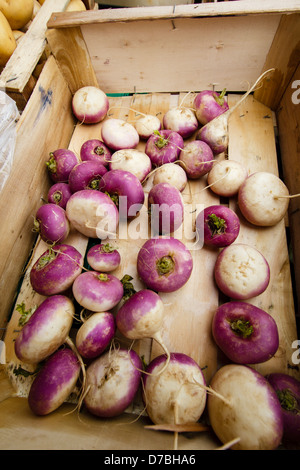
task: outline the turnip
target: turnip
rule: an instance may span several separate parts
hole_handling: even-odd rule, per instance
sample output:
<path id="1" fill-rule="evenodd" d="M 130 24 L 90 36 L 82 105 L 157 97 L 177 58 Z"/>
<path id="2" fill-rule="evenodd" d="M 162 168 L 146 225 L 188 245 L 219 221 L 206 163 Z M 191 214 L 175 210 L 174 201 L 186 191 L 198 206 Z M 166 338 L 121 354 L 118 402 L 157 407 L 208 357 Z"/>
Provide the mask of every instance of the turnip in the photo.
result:
<path id="1" fill-rule="evenodd" d="M 99 190 L 99 183 L 103 176 L 108 171 L 106 167 L 100 162 L 87 160 L 79 163 L 71 170 L 69 177 L 69 186 L 73 194 L 74 193 L 81 190 L 88 189 Z"/>
<path id="2" fill-rule="evenodd" d="M 32 288 L 39 294 L 47 296 L 64 292 L 69 288 L 70 288 L 77 276 L 81 273 L 83 266 L 83 257 L 79 251 L 73 246 L 65 244 L 59 244 L 54 247 L 51 247 L 43 253 L 33 265 L 30 272 L 30 280 Z"/>
<path id="3" fill-rule="evenodd" d="M 195 141 L 188 142 L 180 152 L 179 159 L 189 179 L 197 179 L 206 174 L 210 171 L 213 165 L 214 161 L 214 157 L 213 153 L 211 149 L 205 142 L 198 140 L 193 140 Z"/>
<path id="4" fill-rule="evenodd" d="M 267 172 L 256 172 L 248 176 L 239 189 L 238 196 L 238 203 L 240 210 L 245 218 L 252 224 L 260 226 L 273 226 L 282 220 L 287 211 L 289 203 L 289 192 L 286 186 L 280 178 L 274 174 Z"/>
<path id="5" fill-rule="evenodd" d="M 110 170 L 104 175 L 99 183 L 99 190 L 109 195 L 118 208 L 120 217 L 123 218 L 136 216 L 141 209 L 144 203 L 145 194 L 141 183 L 137 176 L 128 171 L 118 169 L 114 170 Z"/>
<path id="6" fill-rule="evenodd" d="M 73 96 L 72 101 L 72 109 L 73 113 L 78 120 L 86 124 L 92 124 L 100 122 L 106 117 L 109 106 L 109 101 L 107 95 L 100 89 L 94 86 L 85 86 L 78 89 Z"/>
<path id="7" fill-rule="evenodd" d="M 72 224 L 79 232 L 88 237 L 104 239 L 108 237 L 115 237 L 119 221 L 119 215 L 117 207 L 108 195 L 100 191 L 87 189 L 73 193 L 67 203 L 66 210 L 67 217 Z"/>
<path id="8" fill-rule="evenodd" d="M 167 130 L 155 131 L 149 138 L 146 143 L 145 149 L 145 153 L 150 157 L 152 164 L 156 167 L 166 163 L 171 163 L 177 160 L 182 149 L 184 145 L 184 141 L 180 134 L 174 131 Z"/>
<path id="9" fill-rule="evenodd" d="M 94 359 L 102 354 L 111 342 L 115 334 L 116 328 L 114 315 L 110 312 L 97 312 L 88 317 L 79 328 L 76 334 L 75 344 L 80 355 L 85 358 Z"/>
<path id="10" fill-rule="evenodd" d="M 231 114 L 238 108 L 251 92 L 255 89 L 258 84 L 269 72 L 275 69 L 270 69 L 263 73 L 243 96 L 234 106 L 213 119 L 206 124 L 200 128 L 195 137 L 197 140 L 201 140 L 207 143 L 211 148 L 214 154 L 219 154 L 226 151 L 228 147 L 228 121 Z"/>
<path id="11" fill-rule="evenodd" d="M 47 199 L 49 203 L 55 204 L 65 209 L 68 200 L 72 194 L 72 192 L 68 183 L 54 183 L 50 188 L 48 192 Z"/>
<path id="12" fill-rule="evenodd" d="M 222 161 L 215 162 L 212 167 L 207 176 L 207 181 L 212 191 L 220 196 L 226 197 L 230 197 L 235 196 L 238 192 L 240 187 L 247 177 L 248 175 L 248 170 L 240 162 L 232 160 L 220 160 Z"/>
<path id="13" fill-rule="evenodd" d="M 69 176 L 71 170 L 79 161 L 75 153 L 68 149 L 58 149 L 49 153 L 49 158 L 46 164 L 49 175 L 52 181 L 56 183 L 61 182 L 67 183 Z"/>
<path id="14" fill-rule="evenodd" d="M 294 377 L 285 373 L 273 372 L 266 377 L 269 382 L 274 389 L 278 397 L 281 406 L 283 417 L 283 442 L 286 443 L 299 444 L 300 436 L 300 381 Z"/>
<path id="15" fill-rule="evenodd" d="M 223 304 L 217 309 L 213 317 L 212 324 L 212 331 L 215 342 L 227 357 L 233 362 L 240 364 L 255 364 L 267 361 L 274 356 L 279 346 L 279 337 L 277 325 L 272 316 L 260 308 L 247 302 L 236 301 L 232 301 Z"/>
<path id="16" fill-rule="evenodd" d="M 229 364 L 220 368 L 213 377 L 210 383 L 211 388 L 220 395 L 208 394 L 207 406 L 209 421 L 215 433 L 223 444 L 239 437 L 239 439 L 231 448 L 238 450 L 272 450 L 277 448 L 281 442 L 283 431 L 283 418 L 279 401 L 274 390 L 265 377 L 253 369 L 245 365 Z"/>
<path id="17" fill-rule="evenodd" d="M 221 93 L 216 92 L 211 90 L 204 90 L 197 94 L 195 98 L 193 104 L 195 109 L 195 113 L 197 118 L 199 122 L 202 126 L 206 124 L 229 109 L 228 104 L 225 98 L 226 89 L 223 89 Z"/>
<path id="18" fill-rule="evenodd" d="M 69 233 L 70 229 L 70 225 L 66 215 L 65 209 L 55 204 L 50 203 L 46 203 L 40 207 L 37 211 L 34 219 L 34 223 L 33 230 L 41 235 L 41 239 L 50 244 L 63 242 L 67 237 Z"/>
<path id="19" fill-rule="evenodd" d="M 245 300 L 257 296 L 266 290 L 269 284 L 270 278 L 270 268 L 266 259 L 260 251 L 250 245 L 239 243 L 234 243 L 222 249 L 217 258 L 214 270 L 214 274 L 217 285 L 222 292 L 229 297 L 236 300 Z"/>
<path id="20" fill-rule="evenodd" d="M 72 301 L 67 297 L 63 295 L 53 295 L 45 299 L 37 308 L 23 327 L 16 338 L 14 347 L 16 355 L 21 361 L 31 364 L 36 364 L 44 360 L 56 351 L 60 346 L 66 342 L 72 325 L 75 313 L 75 309 Z"/>
<path id="21" fill-rule="evenodd" d="M 89 139 L 83 143 L 81 147 L 80 152 L 81 161 L 96 161 L 101 163 L 107 167 L 109 162 L 111 158 L 111 151 L 101 140 L 97 139 Z"/>
<path id="22" fill-rule="evenodd" d="M 168 234 L 172 233 L 182 225 L 184 217 L 184 208 L 183 199 L 180 191 L 175 187 L 168 183 L 160 183 L 153 186 L 150 191 L 148 197 L 148 210 L 151 220 L 151 227 L 152 237 L 161 234 Z"/>
<path id="23" fill-rule="evenodd" d="M 147 140 L 151 135 L 154 131 L 160 131 L 161 129 L 161 123 L 160 119 L 156 116 L 147 114 L 145 114 L 135 122 L 135 127 L 141 139 Z"/>
<path id="24" fill-rule="evenodd" d="M 223 205 L 213 205 L 205 208 L 199 213 L 196 219 L 196 228 L 199 237 L 205 241 L 203 242 L 207 245 L 219 247 L 224 247 L 229 245 L 235 241 L 239 234 L 240 228 L 240 223 L 239 218 L 233 210 Z"/>
<path id="25" fill-rule="evenodd" d="M 167 356 L 166 366 L 168 365 L 170 354 L 162 339 L 161 330 L 163 323 L 164 304 L 158 294 L 148 289 L 143 289 L 134 293 L 119 309 L 116 316 L 116 324 L 118 329 L 125 337 L 133 340 L 138 339 L 151 338 L 156 340 L 164 350 Z"/>
<path id="26" fill-rule="evenodd" d="M 122 298 L 124 291 L 122 282 L 115 276 L 109 273 L 102 273 L 95 271 L 84 271 L 74 280 L 72 287 L 73 294 L 77 302 L 83 307 L 93 312 L 102 312 L 110 310 L 118 304 Z"/>
<path id="27" fill-rule="evenodd" d="M 193 359 L 185 354 L 179 353 L 171 353 L 167 369 L 165 367 L 166 359 L 165 355 L 158 356 L 150 362 L 143 376 L 143 399 L 146 407 L 147 413 L 152 422 L 156 424 L 188 424 L 197 422 L 202 415 L 205 408 L 207 394 L 205 380 L 200 367 Z"/>
<path id="28" fill-rule="evenodd" d="M 169 109 L 164 115 L 163 119 L 163 123 L 164 129 L 172 130 L 180 134 L 184 140 L 185 139 L 191 137 L 198 128 L 198 122 L 196 117 L 194 111 L 188 108 L 183 107 L 179 106 L 174 108 Z"/>
<path id="29" fill-rule="evenodd" d="M 112 155 L 109 164 L 109 168 L 112 170 L 121 170 L 128 171 L 132 173 L 138 178 L 140 182 L 143 182 L 151 170 L 152 166 L 152 163 L 148 155 L 144 152 L 140 150 L 136 149 L 124 149 L 116 151 Z"/>
<path id="30" fill-rule="evenodd" d="M 157 168 L 156 167 L 153 179 L 153 184 L 155 185 L 161 183 L 168 183 L 177 188 L 181 192 L 184 190 L 187 184 L 187 175 L 184 169 L 179 165 L 175 163 L 167 163 Z"/>
<path id="31" fill-rule="evenodd" d="M 118 268 L 121 262 L 121 256 L 118 250 L 109 243 L 101 243 L 94 245 L 88 249 L 86 257 L 87 257 L 87 261 L 93 270 L 101 272 L 110 272 Z"/>
<path id="32" fill-rule="evenodd" d="M 138 252 L 137 261 L 137 269 L 140 278 L 148 288 L 158 292 L 172 292 L 178 290 L 189 280 L 193 267 L 193 259 L 191 254 L 182 241 L 174 238 L 161 237 L 159 238 L 151 238 L 145 242 Z"/>
<path id="33" fill-rule="evenodd" d="M 32 412 L 39 416 L 44 416 L 50 414 L 61 406 L 68 398 L 74 389 L 79 378 L 81 367 L 76 354 L 70 349 L 66 347 L 53 353 L 48 359 L 36 376 L 31 386 L 28 397 L 28 403 Z"/>
<path id="34" fill-rule="evenodd" d="M 137 353 L 133 350 L 128 351 L 124 349 L 113 349 L 103 354 L 89 365 L 87 369 L 87 392 L 84 398 L 84 403 L 89 412 L 96 416 L 104 418 L 110 418 L 119 415 L 124 412 L 134 399 L 137 393 L 141 380 L 141 376 L 142 362 Z"/>
<path id="35" fill-rule="evenodd" d="M 107 146 L 114 151 L 118 150 L 123 149 L 135 148 L 139 142 L 139 135 L 134 126 L 124 120 L 115 118 L 109 118 L 103 122 L 101 131 L 102 135 L 102 139 Z"/>

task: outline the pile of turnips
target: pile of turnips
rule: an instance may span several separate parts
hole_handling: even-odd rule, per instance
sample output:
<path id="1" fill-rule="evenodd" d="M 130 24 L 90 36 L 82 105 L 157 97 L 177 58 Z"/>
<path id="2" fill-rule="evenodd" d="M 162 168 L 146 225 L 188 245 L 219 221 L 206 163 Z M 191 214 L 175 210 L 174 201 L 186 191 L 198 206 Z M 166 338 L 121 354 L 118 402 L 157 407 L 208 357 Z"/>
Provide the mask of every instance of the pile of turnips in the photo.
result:
<path id="1" fill-rule="evenodd" d="M 267 290 L 271 278 L 268 260 L 254 247 L 237 242 L 242 217 L 255 225 L 265 226 L 278 223 L 284 216 L 288 205 L 288 191 L 276 175 L 258 173 L 251 174 L 238 162 L 215 158 L 227 148 L 227 134 L 220 135 L 217 119 L 230 112 L 224 92 L 203 91 L 195 96 L 193 110 L 180 105 L 162 117 L 141 114 L 134 125 L 121 119 L 109 117 L 109 100 L 103 92 L 94 87 L 85 87 L 74 94 L 72 105 L 73 114 L 81 124 L 91 125 L 102 121 L 102 134 L 84 142 L 78 155 L 68 149 L 58 149 L 50 153 L 46 166 L 52 184 L 47 201 L 36 211 L 34 229 L 49 247 L 32 266 L 30 277 L 32 288 L 46 298 L 32 314 L 15 341 L 15 351 L 19 360 L 33 364 L 43 361 L 43 366 L 34 379 L 28 397 L 29 406 L 36 415 L 47 415 L 64 403 L 79 382 L 83 388 L 79 400 L 94 416 L 106 418 L 122 414 L 134 399 L 142 384 L 145 408 L 153 424 L 176 425 L 197 422 L 207 408 L 209 422 L 222 444 L 236 439 L 232 449 L 275 449 L 288 434 L 286 430 L 293 417 L 295 429 L 299 432 L 296 415 L 299 408 L 300 393 L 298 382 L 289 383 L 289 397 L 284 400 L 278 390 L 283 382 L 268 379 L 252 369 L 252 365 L 267 361 L 274 356 L 279 346 L 279 337 L 276 322 L 268 313 L 251 304 L 251 299 Z M 196 234 L 208 246 L 219 251 L 214 270 L 215 284 L 228 299 L 213 315 L 211 327 L 214 341 L 230 362 L 220 368 L 208 387 L 200 367 L 192 358 L 183 353 L 169 351 L 162 337 L 164 305 L 159 293 L 174 293 L 188 283 L 194 268 L 192 254 L 182 241 L 172 236 L 184 221 L 183 192 L 190 180 L 194 181 L 207 177 L 207 189 L 222 197 L 235 197 L 239 204 L 241 216 L 222 203 L 206 207 L 196 217 Z M 158 230 L 141 246 L 136 261 L 137 275 L 145 287 L 137 291 L 113 274 L 123 262 L 122 253 L 109 239 L 116 238 L 119 222 L 137 217 L 146 200 L 149 219 Z M 164 352 L 145 366 L 135 350 L 118 347 L 115 341 L 117 331 L 129 340 L 151 338 L 158 342 Z M 84 258 L 67 240 L 71 227 L 93 241 Z M 211 131 L 214 126 L 209 125 L 210 139 L 206 136 L 206 125 L 216 123 L 218 143 L 211 145 Z M 74 340 L 70 339 L 71 328 L 79 308 L 81 325 L 77 328 Z M 153 174 L 152 186 L 145 199 L 145 183 Z M 264 192 L 264 207 L 260 205 L 260 194 Z M 144 151 L 135 147 L 144 140 Z"/>

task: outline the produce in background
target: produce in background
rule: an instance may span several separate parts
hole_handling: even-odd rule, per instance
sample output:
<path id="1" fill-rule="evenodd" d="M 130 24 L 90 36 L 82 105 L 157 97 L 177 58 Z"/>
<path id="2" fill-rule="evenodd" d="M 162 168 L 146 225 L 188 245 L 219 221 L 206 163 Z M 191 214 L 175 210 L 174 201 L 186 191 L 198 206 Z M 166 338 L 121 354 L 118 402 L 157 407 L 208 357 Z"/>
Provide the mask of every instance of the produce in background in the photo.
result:
<path id="1" fill-rule="evenodd" d="M 240 187 L 247 177 L 248 175 L 248 170 L 240 162 L 233 160 L 229 160 L 225 159 L 217 162 L 214 162 L 212 167 L 207 176 L 207 182 L 210 187 L 212 191 L 220 196 L 226 197 L 230 197 L 235 196 L 238 192 Z"/>
<path id="2" fill-rule="evenodd" d="M 70 230 L 70 226 L 68 218 L 67 218 L 65 209 L 56 204 L 51 203 L 47 203 L 39 207 L 36 213 L 34 220 L 33 231 L 37 232 L 43 240 L 47 243 L 60 243 L 64 241 L 69 234 Z"/>
<path id="3" fill-rule="evenodd" d="M 72 169 L 75 165 L 79 163 L 79 160 L 75 153 L 68 149 L 57 149 L 54 151 L 49 153 L 49 157 L 46 163 L 47 170 L 51 180 L 55 183 L 59 182 L 63 182 L 68 183 L 70 173 Z"/>
<path id="4" fill-rule="evenodd" d="M 227 357 L 233 362 L 239 364 L 256 364 L 264 362 L 270 359 L 274 356 L 279 346 L 279 335 L 276 322 L 272 316 L 260 308 L 247 302 L 234 301 L 230 301 L 219 306 L 214 314 L 212 322 L 212 331 L 215 342 Z"/>
<path id="5" fill-rule="evenodd" d="M 121 256 L 118 250 L 109 243 L 102 243 L 94 245 L 88 249 L 86 257 L 89 264 L 93 270 L 101 272 L 110 272 L 118 268 L 121 262 Z"/>
<path id="6" fill-rule="evenodd" d="M 71 11 L 85 11 L 86 9 L 85 4 L 80 0 L 70 0 L 69 5 L 68 3 L 66 10 L 64 10 L 68 12 Z"/>
<path id="7" fill-rule="evenodd" d="M 174 108 L 169 109 L 164 115 L 163 119 L 163 123 L 164 129 L 172 130 L 180 134 L 184 140 L 185 139 L 191 137 L 198 128 L 198 122 L 196 117 L 194 111 L 188 108 L 183 107 L 179 106 Z"/>
<path id="8" fill-rule="evenodd" d="M 184 208 L 183 199 L 180 191 L 174 186 L 168 183 L 158 183 L 152 187 L 148 195 L 148 211 L 150 219 L 150 223 L 152 236 L 165 235 L 175 232 L 182 224 L 184 219 Z"/>
<path id="9" fill-rule="evenodd" d="M 224 247 L 229 245 L 235 241 L 239 234 L 240 230 L 240 221 L 238 216 L 233 210 L 226 206 L 220 204 L 209 206 L 204 209 L 197 215 L 196 222 L 196 228 L 199 239 L 203 240 L 206 245 L 218 247 Z"/>
<path id="10" fill-rule="evenodd" d="M 14 36 L 13 32 L 4 14 L 0 10 L 0 67 L 4 67 L 17 46 L 16 40 Z"/>
<path id="11" fill-rule="evenodd" d="M 197 94 L 194 100 L 193 104 L 196 111 L 195 112 L 197 118 L 199 122 L 202 126 L 206 124 L 229 109 L 229 107 L 225 97 L 226 89 L 225 89 L 220 93 L 210 90 L 204 90 Z"/>
<path id="12" fill-rule="evenodd" d="M 184 141 L 180 134 L 174 131 L 163 129 L 163 130 L 154 132 L 149 138 L 146 142 L 145 148 L 145 152 L 150 158 L 153 166 L 157 167 L 162 165 L 166 163 L 170 163 L 174 162 L 178 159 L 180 152 L 183 148 L 184 145 Z"/>
<path id="13" fill-rule="evenodd" d="M 214 161 L 214 156 L 212 151 L 210 147 L 204 142 L 200 140 L 195 140 L 187 143 L 180 152 L 179 157 L 180 163 L 186 172 L 189 179 L 197 179 L 206 174 L 210 171 L 213 165 Z"/>
<path id="14" fill-rule="evenodd" d="M 109 162 L 111 158 L 111 152 L 105 144 L 101 140 L 97 139 L 89 139 L 83 143 L 80 149 L 80 157 L 82 161 L 91 161 L 89 160 L 97 161 L 101 163 L 106 167 L 108 167 Z"/>
<path id="15" fill-rule="evenodd" d="M 68 183 L 56 183 L 51 186 L 49 190 L 47 195 L 47 199 L 48 203 L 56 204 L 58 205 L 64 209 L 66 209 L 67 200 L 68 201 L 72 194 L 72 192 Z"/>
<path id="16" fill-rule="evenodd" d="M 85 124 L 94 124 L 102 121 L 106 117 L 109 106 L 109 101 L 107 95 L 100 89 L 94 86 L 86 86 L 82 87 L 75 92 L 72 99 L 72 109 L 73 113 L 78 120 L 79 121 Z"/>
<path id="17" fill-rule="evenodd" d="M 140 182 L 143 182 L 152 169 L 152 163 L 148 155 L 144 152 L 138 149 L 131 148 L 129 149 L 121 149 L 113 153 L 110 160 L 109 165 L 110 170 L 121 170 L 128 171 L 132 173 L 138 178 Z"/>
<path id="18" fill-rule="evenodd" d="M 187 175 L 184 169 L 179 165 L 175 163 L 167 163 L 155 169 L 153 180 L 153 185 L 161 183 L 168 183 L 177 188 L 181 192 L 184 190 L 187 184 Z"/>
<path id="19" fill-rule="evenodd" d="M 122 119 L 114 118 L 104 119 L 101 130 L 102 139 L 107 146 L 113 151 L 124 149 L 135 148 L 139 142 L 139 135 L 134 126 L 128 122 Z"/>
<path id="20" fill-rule="evenodd" d="M 124 412 L 134 399 L 140 386 L 142 366 L 142 362 L 139 356 L 134 350 L 116 349 L 112 348 L 91 363 L 87 368 L 86 393 L 84 397 L 84 403 L 89 412 L 96 416 L 104 418 L 110 418 L 119 415 Z"/>
<path id="21" fill-rule="evenodd" d="M 33 15 L 34 9 L 34 0 L 0 0 L 0 10 L 4 15 L 8 21 L 12 30 L 19 30 L 23 28 L 31 19 Z"/>
<path id="22" fill-rule="evenodd" d="M 220 395 L 208 394 L 207 406 L 209 421 L 215 433 L 220 440 L 224 444 L 238 438 L 238 441 L 231 448 L 237 450 L 274 450 L 280 445 L 283 434 L 283 420 L 281 407 L 275 391 L 265 377 L 253 369 L 245 365 L 229 364 L 220 368 L 215 374 L 210 383 L 210 387 Z"/>
<path id="23" fill-rule="evenodd" d="M 214 274 L 217 285 L 222 292 L 230 298 L 237 300 L 246 300 L 259 295 L 267 289 L 270 279 L 270 267 L 265 257 L 256 248 L 246 244 L 238 243 L 234 243 L 222 249 L 217 258 L 214 270 Z"/>
<path id="24" fill-rule="evenodd" d="M 101 355 L 110 344 L 116 332 L 116 327 L 114 315 L 110 312 L 95 312 L 88 317 L 79 328 L 76 333 L 75 344 L 80 355 L 85 358 L 93 359 Z"/>
<path id="25" fill-rule="evenodd" d="M 136 121 L 135 126 L 136 129 L 141 139 L 146 140 L 151 136 L 153 132 L 162 130 L 161 129 L 161 123 L 160 119 L 156 116 L 150 115 L 144 115 Z"/>
<path id="26" fill-rule="evenodd" d="M 97 161 L 92 161 L 88 160 L 79 163 L 74 166 L 71 171 L 69 175 L 68 183 L 72 193 L 82 190 L 90 189 L 93 190 L 98 190 L 99 188 L 100 182 L 104 174 L 108 171 L 106 167 L 101 163 Z"/>

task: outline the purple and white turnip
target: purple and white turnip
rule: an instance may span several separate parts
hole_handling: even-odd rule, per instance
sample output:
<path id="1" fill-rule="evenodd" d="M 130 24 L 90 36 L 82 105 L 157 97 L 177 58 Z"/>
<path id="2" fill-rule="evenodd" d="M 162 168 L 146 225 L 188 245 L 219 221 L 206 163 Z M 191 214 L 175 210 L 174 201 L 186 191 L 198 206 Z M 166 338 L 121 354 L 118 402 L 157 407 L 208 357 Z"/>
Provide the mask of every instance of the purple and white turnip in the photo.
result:
<path id="1" fill-rule="evenodd" d="M 109 118 L 103 122 L 101 131 L 102 139 L 107 146 L 113 151 L 124 149 L 135 148 L 139 142 L 139 135 L 134 126 L 128 122 L 124 120 L 116 118 Z"/>
<path id="2" fill-rule="evenodd" d="M 133 148 L 131 149 L 122 149 L 114 152 L 111 157 L 109 165 L 109 170 L 122 170 L 132 172 L 142 183 L 152 169 L 152 163 L 148 155 L 144 152 L 138 149 Z"/>
<path id="3" fill-rule="evenodd" d="M 48 192 L 47 198 L 47 202 L 50 203 L 55 204 L 65 209 L 68 200 L 72 194 L 72 192 L 68 183 L 54 183 L 50 188 Z"/>
<path id="4" fill-rule="evenodd" d="M 106 167 L 101 163 L 96 161 L 87 160 L 77 164 L 71 171 L 69 177 L 69 186 L 73 194 L 78 191 L 87 189 L 98 190 L 99 188 L 99 184 L 104 174 L 108 171 Z"/>
<path id="5" fill-rule="evenodd" d="M 224 247 L 229 245 L 235 241 L 239 234 L 240 228 L 240 223 L 239 218 L 235 212 L 227 206 L 219 204 L 206 207 L 197 215 L 196 222 L 196 228 L 199 237 L 206 245 L 220 247 Z"/>
<path id="6" fill-rule="evenodd" d="M 33 230 L 39 233 L 41 239 L 50 244 L 63 242 L 69 234 L 70 230 L 70 226 L 69 221 L 67 217 L 65 209 L 56 204 L 52 203 L 47 203 L 41 206 L 40 206 L 36 213 L 34 220 L 34 225 Z"/>
<path id="7" fill-rule="evenodd" d="M 163 235 L 169 234 L 174 232 L 182 225 L 184 217 L 184 208 L 183 199 L 180 191 L 174 186 L 168 183 L 158 183 L 152 187 L 148 195 L 148 210 L 150 218 L 152 236 Z"/>
<path id="8" fill-rule="evenodd" d="M 198 140 L 187 142 L 184 147 L 181 151 L 179 157 L 180 163 L 187 174 L 188 178 L 193 179 L 197 179 L 206 174 L 210 171 L 213 165 L 214 161 L 214 156 L 212 151 L 210 147 L 205 142 Z"/>
<path id="9" fill-rule="evenodd" d="M 213 317 L 212 324 L 212 331 L 215 342 L 227 357 L 233 362 L 239 364 L 256 364 L 264 362 L 273 357 L 278 349 L 279 345 L 279 335 L 276 322 L 272 316 L 260 308 L 247 302 L 236 301 L 232 301 L 223 304 L 218 307 Z"/>
<path id="10" fill-rule="evenodd" d="M 195 114 L 193 110 L 180 106 L 169 109 L 164 115 L 163 120 L 163 125 L 164 129 L 174 131 L 181 135 L 183 139 L 191 137 L 195 132 L 198 128 L 198 121 Z"/>
<path id="11" fill-rule="evenodd" d="M 74 152 L 68 149 L 58 149 L 49 153 L 49 158 L 46 162 L 47 169 L 51 180 L 55 183 L 61 182 L 68 183 L 69 175 L 73 167 L 80 161 Z"/>
<path id="12" fill-rule="evenodd" d="M 87 261 L 93 270 L 100 272 L 110 272 L 118 268 L 121 262 L 121 257 L 120 252 L 109 243 L 101 243 L 94 245 L 88 249 L 86 257 L 87 257 Z"/>
<path id="13" fill-rule="evenodd" d="M 109 101 L 107 96 L 102 90 L 97 87 L 93 86 L 85 86 L 78 89 L 74 94 L 72 100 L 72 109 L 73 113 L 77 119 L 81 122 L 85 124 L 94 124 L 102 121 L 106 117 L 109 107 Z"/>
<path id="14" fill-rule="evenodd" d="M 174 131 L 163 129 L 163 130 L 154 132 L 149 138 L 146 143 L 145 152 L 150 158 L 153 166 L 157 167 L 162 165 L 166 163 L 170 163 L 174 162 L 178 159 L 180 152 L 183 148 L 184 144 L 184 141 L 180 134 Z"/>
<path id="15" fill-rule="evenodd" d="M 186 284 L 190 277 L 193 269 L 193 259 L 191 254 L 183 242 L 174 238 L 160 237 L 158 238 L 151 238 L 145 242 L 138 252 L 137 261 L 137 266 L 138 274 L 141 280 L 148 288 L 158 292 L 172 292 L 177 290 Z"/>
<path id="16" fill-rule="evenodd" d="M 195 112 L 196 116 L 199 122 L 202 126 L 206 124 L 229 109 L 229 107 L 225 97 L 226 89 L 223 89 L 221 93 L 210 90 L 204 90 L 198 93 L 194 99 L 193 106 L 194 104 Z"/>
<path id="17" fill-rule="evenodd" d="M 103 164 L 106 168 L 111 158 L 111 151 L 101 140 L 97 139 L 89 139 L 83 143 L 80 149 L 80 155 L 81 161 L 96 161 Z"/>
<path id="18" fill-rule="evenodd" d="M 154 173 L 153 180 L 153 185 L 161 183 L 168 183 L 177 188 L 181 192 L 184 190 L 187 184 L 187 175 L 185 171 L 179 164 L 173 163 L 167 163 L 156 168 Z"/>
<path id="19" fill-rule="evenodd" d="M 156 131 L 160 131 L 161 129 L 161 123 L 160 119 L 156 116 L 147 114 L 148 115 L 144 115 L 137 120 L 135 124 L 135 127 L 141 139 L 146 140 Z"/>
<path id="20" fill-rule="evenodd" d="M 229 160 L 225 159 L 214 163 L 212 167 L 207 176 L 207 182 L 211 189 L 214 193 L 224 197 L 230 197 L 234 196 L 238 193 L 239 189 L 242 184 L 246 179 L 248 175 L 248 171 L 246 167 L 239 162 L 234 160 Z"/>
<path id="21" fill-rule="evenodd" d="M 116 325 L 114 315 L 110 312 L 94 312 L 84 321 L 77 331 L 75 341 L 76 348 L 81 356 L 88 359 L 93 359 L 101 355 L 109 345 L 114 337 L 116 330 Z"/>

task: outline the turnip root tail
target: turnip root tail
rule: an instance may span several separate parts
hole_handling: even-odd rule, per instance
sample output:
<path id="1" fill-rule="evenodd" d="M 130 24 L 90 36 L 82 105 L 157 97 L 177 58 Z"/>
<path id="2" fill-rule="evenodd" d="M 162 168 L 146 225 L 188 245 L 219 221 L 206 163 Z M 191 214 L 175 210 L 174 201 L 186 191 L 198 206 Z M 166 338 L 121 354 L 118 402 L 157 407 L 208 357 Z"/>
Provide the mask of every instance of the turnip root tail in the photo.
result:
<path id="1" fill-rule="evenodd" d="M 238 438 L 233 439 L 230 441 L 221 446 L 216 448 L 215 450 L 226 450 L 230 448 L 234 445 L 240 441 L 240 437 L 236 437 Z"/>
<path id="2" fill-rule="evenodd" d="M 67 337 L 65 342 L 71 349 L 74 352 L 78 359 L 79 363 L 81 367 L 83 379 L 82 377 L 82 390 L 79 399 L 77 407 L 80 412 L 80 410 L 85 394 L 86 394 L 86 370 L 85 365 L 76 347 L 70 337 Z"/>
<path id="3" fill-rule="evenodd" d="M 274 199 L 287 198 L 295 198 L 300 196 L 300 193 L 292 195 L 274 195 L 273 197 Z"/>
<path id="4" fill-rule="evenodd" d="M 233 404 L 222 395 L 217 392 L 209 386 L 204 385 L 196 381 L 194 381 L 194 384 L 207 391 L 207 393 L 213 395 L 218 398 L 222 401 L 227 405 L 231 407 L 232 405 Z"/>

